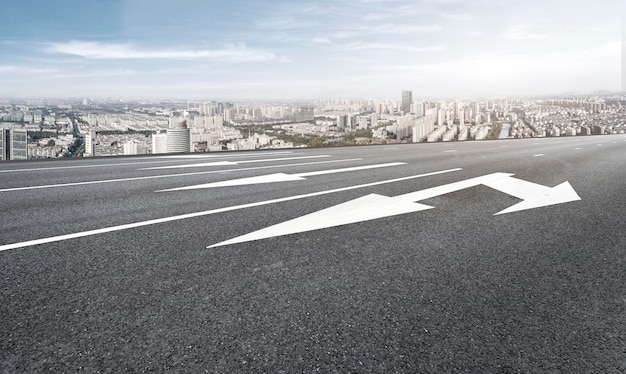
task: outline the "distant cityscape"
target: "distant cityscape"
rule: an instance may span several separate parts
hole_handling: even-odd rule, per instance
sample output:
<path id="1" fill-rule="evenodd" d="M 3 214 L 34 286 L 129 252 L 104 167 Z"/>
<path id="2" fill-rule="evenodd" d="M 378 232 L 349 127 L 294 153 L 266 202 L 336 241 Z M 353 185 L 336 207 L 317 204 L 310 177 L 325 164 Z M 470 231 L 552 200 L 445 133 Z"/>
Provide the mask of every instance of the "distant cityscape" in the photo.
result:
<path id="1" fill-rule="evenodd" d="M 396 100 L 333 99 L 304 102 L 232 102 L 171 100 L 17 99 L 0 99 L 0 159 L 5 160 L 157 154 L 308 147 L 379 144 L 464 141 L 498 139 L 623 134 L 626 130 L 626 95 L 570 96 L 546 98 L 491 98 L 460 100 L 414 100 L 412 90 L 401 91 Z"/>

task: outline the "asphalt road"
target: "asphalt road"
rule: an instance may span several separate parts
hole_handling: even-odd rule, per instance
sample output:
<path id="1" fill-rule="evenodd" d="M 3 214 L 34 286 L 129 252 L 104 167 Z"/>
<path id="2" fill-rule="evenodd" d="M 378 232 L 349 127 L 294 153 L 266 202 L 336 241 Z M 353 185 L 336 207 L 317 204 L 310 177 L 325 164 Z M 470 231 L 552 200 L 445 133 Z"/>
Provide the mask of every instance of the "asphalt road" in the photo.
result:
<path id="1" fill-rule="evenodd" d="M 319 372 L 626 373 L 626 136 L 607 136 L 291 150 L 272 152 L 226 153 L 177 157 L 137 157 L 0 163 L 0 373 L 43 372 L 261 372 L 278 373 Z M 418 201 L 432 209 L 394 214 L 338 226 L 331 223 L 362 210 L 330 208 L 369 196 L 384 199 L 492 174 L 511 173 L 517 179 L 553 188 L 567 180 L 581 200 L 495 215 L 522 200 L 482 184 Z M 306 224 L 330 226 L 316 230 L 297 221 L 290 226 L 310 230 L 283 235 L 279 225 L 272 237 L 232 244 L 223 242 L 326 209 Z M 238 186 L 162 191 L 168 189 L 273 174 L 303 174 L 299 180 Z M 369 200 L 363 207 L 363 218 L 379 212 Z"/>

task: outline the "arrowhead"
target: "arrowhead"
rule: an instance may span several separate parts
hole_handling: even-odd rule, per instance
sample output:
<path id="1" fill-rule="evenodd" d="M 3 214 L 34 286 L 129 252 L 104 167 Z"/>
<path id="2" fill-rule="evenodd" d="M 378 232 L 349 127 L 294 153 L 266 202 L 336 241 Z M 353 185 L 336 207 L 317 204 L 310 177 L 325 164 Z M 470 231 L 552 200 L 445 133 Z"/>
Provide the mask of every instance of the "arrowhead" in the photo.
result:
<path id="1" fill-rule="evenodd" d="M 310 231 L 359 222 L 434 208 L 433 207 L 417 203 L 409 203 L 395 198 L 374 194 L 370 194 L 353 200 L 269 227 L 207 247 L 209 248 L 263 239 L 297 233 Z"/>
<path id="2" fill-rule="evenodd" d="M 559 204 L 574 201 L 581 200 L 581 199 L 576 192 L 568 182 L 564 182 L 552 188 L 547 188 L 544 192 L 525 199 L 519 203 L 494 214 L 495 215 L 503 214 L 546 206 Z"/>
<path id="3" fill-rule="evenodd" d="M 273 183 L 280 182 L 304 180 L 306 179 L 297 175 L 293 175 L 282 173 L 275 173 L 277 174 L 272 174 L 253 177 L 236 179 L 190 186 L 161 190 L 156 192 L 165 192 L 186 190 L 210 188 L 245 185 Z"/>

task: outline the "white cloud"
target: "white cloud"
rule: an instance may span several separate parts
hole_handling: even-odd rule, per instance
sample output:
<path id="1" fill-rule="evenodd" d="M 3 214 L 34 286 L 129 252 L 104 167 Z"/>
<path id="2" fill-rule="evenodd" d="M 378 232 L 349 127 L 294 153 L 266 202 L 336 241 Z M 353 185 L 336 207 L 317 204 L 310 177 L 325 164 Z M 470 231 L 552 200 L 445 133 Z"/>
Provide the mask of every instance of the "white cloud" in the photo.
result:
<path id="1" fill-rule="evenodd" d="M 524 25 L 519 25 L 509 27 L 502 32 L 502 37 L 506 39 L 517 40 L 527 40 L 546 39 L 548 35 L 536 33 L 531 31 L 529 31 L 529 27 Z"/>
<path id="2" fill-rule="evenodd" d="M 455 14 L 443 13 L 445 14 L 441 14 L 441 15 L 443 18 L 455 21 L 465 21 L 473 19 L 471 18 L 473 17 L 467 14 Z"/>
<path id="3" fill-rule="evenodd" d="M 15 73 L 25 73 L 42 74 L 55 72 L 56 70 L 48 68 L 37 68 L 20 66 L 10 65 L 0 65 L 0 73 L 8 72 Z"/>
<path id="4" fill-rule="evenodd" d="M 110 44 L 94 42 L 74 41 L 76 40 L 65 43 L 51 43 L 45 48 L 45 52 L 72 55 L 90 59 L 118 60 L 131 59 L 159 59 L 182 60 L 213 60 L 233 62 L 244 62 L 248 61 L 260 62 L 265 61 L 276 60 L 279 58 L 273 53 L 262 50 L 248 48 L 244 45 L 231 45 L 226 48 L 220 49 L 189 50 L 161 49 L 142 49 L 130 44 Z"/>
<path id="5" fill-rule="evenodd" d="M 330 39 L 326 37 L 313 37 L 312 39 L 311 37 L 311 42 L 317 44 L 330 44 L 332 43 Z"/>
<path id="6" fill-rule="evenodd" d="M 426 33 L 435 32 L 441 30 L 443 26 L 437 25 L 425 25 L 393 24 L 382 24 L 366 29 L 371 33 L 397 34 L 420 33 Z"/>
<path id="7" fill-rule="evenodd" d="M 442 51 L 446 49 L 443 45 L 438 45 L 423 47 L 414 47 L 409 45 L 405 45 L 384 43 L 353 43 L 346 46 L 344 48 L 351 50 L 377 49 L 382 50 L 393 50 L 403 52 L 433 52 Z"/>

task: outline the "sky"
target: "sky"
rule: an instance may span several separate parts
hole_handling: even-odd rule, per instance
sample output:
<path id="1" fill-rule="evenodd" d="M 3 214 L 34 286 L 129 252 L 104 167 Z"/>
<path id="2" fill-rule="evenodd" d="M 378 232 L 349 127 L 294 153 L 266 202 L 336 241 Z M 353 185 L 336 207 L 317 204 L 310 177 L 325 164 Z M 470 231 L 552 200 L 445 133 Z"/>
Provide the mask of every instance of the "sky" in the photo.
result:
<path id="1" fill-rule="evenodd" d="M 201 98 L 206 100 L 360 98 L 399 99 L 402 90 L 412 90 L 414 98 L 525 96 L 570 93 L 590 93 L 597 90 L 622 90 L 622 17 L 626 15 L 624 0 L 349 0 L 289 1 L 283 0 L 21 0 L 6 2 L 0 12 L 0 97 L 124 97 Z"/>

